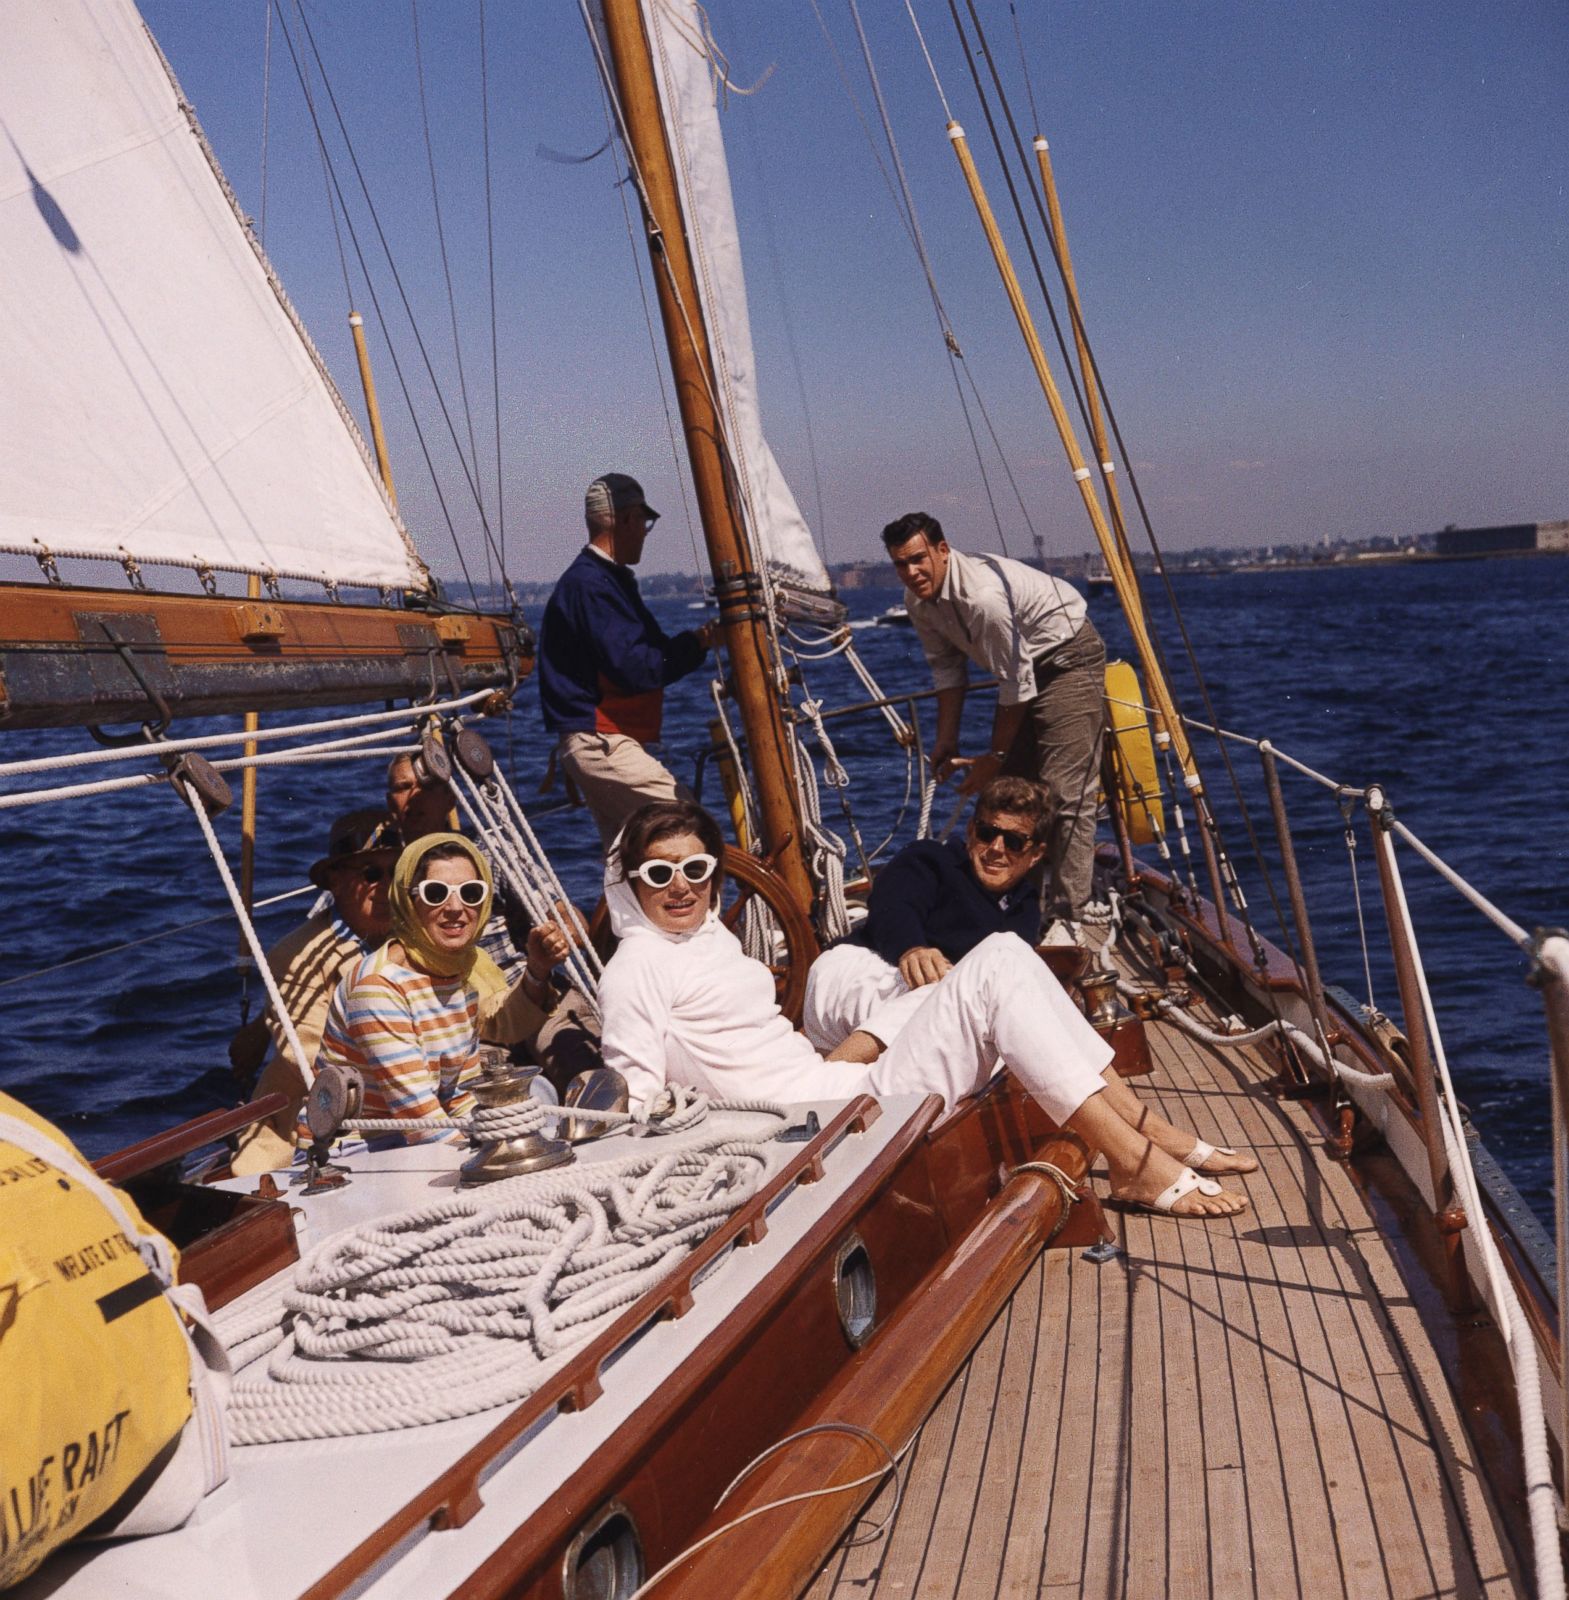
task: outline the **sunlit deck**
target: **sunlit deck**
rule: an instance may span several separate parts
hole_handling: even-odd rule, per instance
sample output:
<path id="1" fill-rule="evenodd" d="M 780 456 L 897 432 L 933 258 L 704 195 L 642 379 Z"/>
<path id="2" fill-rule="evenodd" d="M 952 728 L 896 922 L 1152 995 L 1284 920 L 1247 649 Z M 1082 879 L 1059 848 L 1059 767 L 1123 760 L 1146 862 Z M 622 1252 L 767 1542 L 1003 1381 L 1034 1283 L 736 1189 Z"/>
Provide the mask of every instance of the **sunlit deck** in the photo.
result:
<path id="1" fill-rule="evenodd" d="M 1157 1067 L 1139 1088 L 1169 1115 L 1217 1142 L 1252 1147 L 1263 1165 L 1244 1182 L 1253 1207 L 1233 1223 L 1113 1217 L 1123 1252 L 1103 1267 L 1072 1251 L 1050 1251 L 1038 1261 L 928 1420 L 908 1458 L 905 1497 L 888 1533 L 874 1542 L 836 1552 L 808 1592 L 813 1600 L 883 1600 L 892 1596 L 1391 1596 L 1512 1595 L 1522 1588 L 1496 1532 L 1490 1493 L 1471 1454 L 1456 1401 L 1366 1202 L 1349 1174 L 1329 1156 L 1305 1106 L 1273 1098 L 1261 1085 L 1270 1072 L 1254 1051 L 1211 1051 L 1165 1023 L 1150 1029 Z M 892 1499 L 886 1486 L 868 1514 L 880 1518 Z"/>

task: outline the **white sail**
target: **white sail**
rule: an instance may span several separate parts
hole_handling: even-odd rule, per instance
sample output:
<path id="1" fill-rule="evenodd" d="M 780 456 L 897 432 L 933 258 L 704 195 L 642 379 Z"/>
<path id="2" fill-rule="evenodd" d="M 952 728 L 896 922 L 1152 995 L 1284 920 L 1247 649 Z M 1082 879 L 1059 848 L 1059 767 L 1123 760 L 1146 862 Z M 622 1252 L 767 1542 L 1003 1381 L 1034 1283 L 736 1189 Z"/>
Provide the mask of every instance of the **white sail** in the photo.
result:
<path id="1" fill-rule="evenodd" d="M 706 25 L 702 9 L 691 0 L 642 0 L 670 149 L 673 155 L 709 340 L 718 370 L 719 399 L 748 524 L 773 577 L 802 589 L 830 595 L 832 585 L 808 525 L 765 438 L 761 422 L 745 283 L 731 188 L 720 127 L 713 62 L 706 45 Z"/>
<path id="2" fill-rule="evenodd" d="M 177 86 L 129 0 L 0 0 L 0 280 L 5 286 L 0 336 L 0 548 L 289 576 L 332 584 L 423 587 L 428 576 L 387 500 L 341 399 L 252 241 Z"/>

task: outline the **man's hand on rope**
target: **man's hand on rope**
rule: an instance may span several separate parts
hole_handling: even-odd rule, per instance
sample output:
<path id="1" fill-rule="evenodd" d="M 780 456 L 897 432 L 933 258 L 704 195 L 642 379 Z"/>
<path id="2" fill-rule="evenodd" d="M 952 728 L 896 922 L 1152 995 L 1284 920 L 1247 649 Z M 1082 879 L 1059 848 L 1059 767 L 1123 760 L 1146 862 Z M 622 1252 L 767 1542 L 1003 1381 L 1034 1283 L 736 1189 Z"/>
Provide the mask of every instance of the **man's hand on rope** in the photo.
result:
<path id="1" fill-rule="evenodd" d="M 955 762 L 955 766 L 965 766 L 969 769 L 958 787 L 959 794 L 967 796 L 979 793 L 1001 771 L 1002 759 L 995 751 L 968 760 Z"/>
<path id="2" fill-rule="evenodd" d="M 952 969 L 952 964 L 940 950 L 934 947 L 916 947 L 907 951 L 901 958 L 899 964 L 900 974 L 909 988 L 914 989 L 936 983 Z"/>
<path id="3" fill-rule="evenodd" d="M 945 782 L 958 767 L 966 764 L 959 756 L 957 744 L 944 744 L 940 743 L 933 746 L 929 758 L 934 779 L 939 783 Z"/>
<path id="4" fill-rule="evenodd" d="M 526 990 L 532 999 L 540 1000 L 548 989 L 555 966 L 566 960 L 572 948 L 572 942 L 560 926 L 551 920 L 535 925 L 529 932 L 526 942 L 526 968 L 524 976 Z"/>

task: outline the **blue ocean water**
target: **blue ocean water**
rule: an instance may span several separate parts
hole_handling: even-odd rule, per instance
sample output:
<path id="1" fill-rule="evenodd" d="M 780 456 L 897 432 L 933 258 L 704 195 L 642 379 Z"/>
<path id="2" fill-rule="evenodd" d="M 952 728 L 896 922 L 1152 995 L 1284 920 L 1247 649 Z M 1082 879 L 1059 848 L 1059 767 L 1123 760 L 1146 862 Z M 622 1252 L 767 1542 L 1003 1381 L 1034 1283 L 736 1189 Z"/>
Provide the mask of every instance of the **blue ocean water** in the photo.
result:
<path id="1" fill-rule="evenodd" d="M 1569 922 L 1563 797 L 1569 786 L 1569 703 L 1563 691 L 1569 560 L 1544 559 L 1395 566 L 1368 564 L 1173 580 L 1221 727 L 1262 738 L 1348 785 L 1383 782 L 1402 821 L 1527 928 Z M 0 812 L 9 917 L 0 947 L 0 1084 L 64 1126 L 95 1155 L 236 1098 L 225 1051 L 243 1004 L 226 897 L 191 816 L 163 788 Z M 1551 1206 L 1546 1043 L 1540 1003 L 1510 945 L 1405 849 L 1406 884 L 1453 1071 L 1487 1143 L 1541 1214 Z M 298 888 L 338 812 L 380 800 L 381 762 L 264 770 L 259 783 L 258 897 Z M 1325 979 L 1365 998 L 1367 986 L 1341 815 L 1331 796 L 1288 771 L 1287 798 Z M 917 803 L 906 760 L 876 713 L 830 723 L 865 846 L 913 837 Z M 929 684 L 912 631 L 873 624 L 899 591 L 850 591 L 858 650 L 889 693 Z M 1260 931 L 1284 943 L 1228 775 L 1210 738 L 1194 742 Z M 560 799 L 538 794 L 548 755 L 532 686 L 525 686 L 509 724 L 485 729 L 526 808 Z M 536 828 L 577 899 L 589 906 L 598 895 L 598 838 L 582 812 L 540 814 Z M 1400 1020 L 1365 817 L 1353 817 L 1375 1003 Z M 668 695 L 666 760 L 689 779 L 713 709 L 700 677 Z M 1206 715 L 1159 587 L 1146 587 L 1179 698 L 1191 716 Z M 1284 904 L 1255 752 L 1231 746 L 1238 784 Z M 804 663 L 808 689 L 829 708 L 865 698 L 843 663 Z M 5 760 L 86 748 L 85 734 L 63 730 L 9 735 L 0 750 Z M 1091 612 L 1114 655 L 1129 656 L 1127 634 L 1113 600 L 1093 599 Z M 280 938 L 310 901 L 295 899 L 260 914 L 264 941 Z M 656 606 L 671 629 L 700 620 L 681 600 Z M 238 806 L 217 823 L 232 863 L 238 855 Z M 982 750 L 990 709 L 978 706 L 966 725 Z M 825 818 L 844 832 L 836 798 L 825 792 Z"/>

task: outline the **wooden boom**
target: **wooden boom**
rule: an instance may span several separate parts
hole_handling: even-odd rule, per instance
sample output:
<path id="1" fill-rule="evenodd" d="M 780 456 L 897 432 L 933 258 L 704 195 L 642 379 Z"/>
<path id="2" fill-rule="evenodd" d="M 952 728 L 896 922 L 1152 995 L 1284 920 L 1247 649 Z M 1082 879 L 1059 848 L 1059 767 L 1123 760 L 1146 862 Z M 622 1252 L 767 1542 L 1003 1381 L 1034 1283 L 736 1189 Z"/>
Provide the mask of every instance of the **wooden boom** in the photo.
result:
<path id="1" fill-rule="evenodd" d="M 17 728 L 167 720 L 175 718 L 461 694 L 487 688 L 509 692 L 533 667 L 533 642 L 527 631 L 498 616 L 439 614 L 379 607 L 0 584 L 0 727 Z"/>

